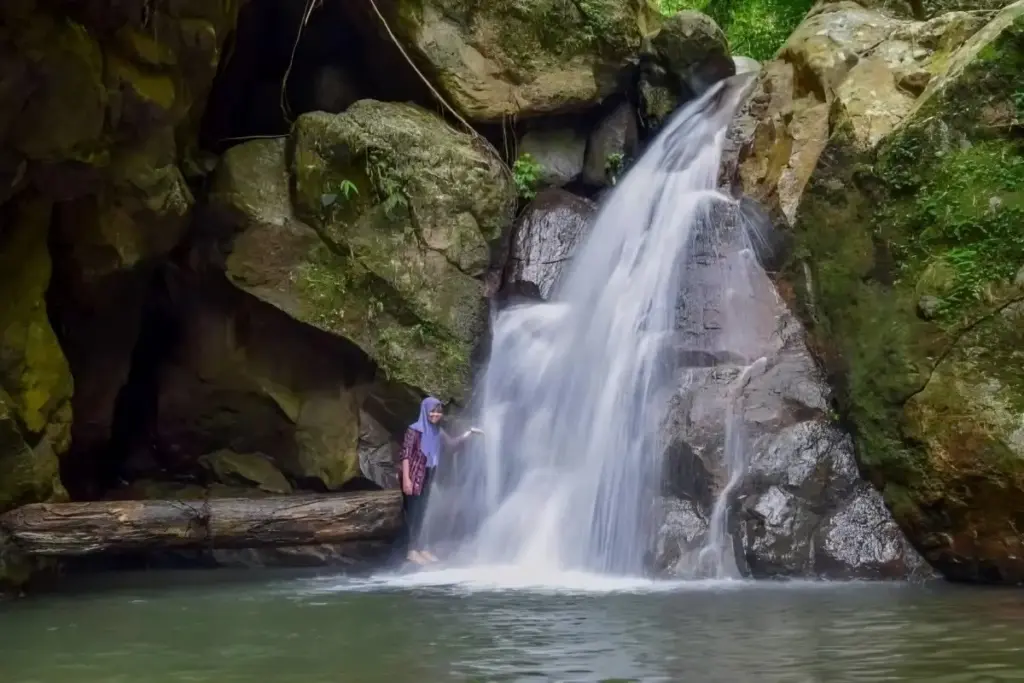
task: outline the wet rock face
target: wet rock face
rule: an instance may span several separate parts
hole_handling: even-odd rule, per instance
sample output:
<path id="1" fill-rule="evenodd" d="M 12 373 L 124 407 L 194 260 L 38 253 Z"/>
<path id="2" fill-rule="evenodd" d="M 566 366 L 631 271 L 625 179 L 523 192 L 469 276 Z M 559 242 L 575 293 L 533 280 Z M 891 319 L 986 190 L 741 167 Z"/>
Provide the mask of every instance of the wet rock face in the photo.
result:
<path id="1" fill-rule="evenodd" d="M 740 570 L 753 577 L 902 578 L 922 572 L 923 562 L 910 546 L 875 491 L 859 477 L 851 439 L 831 419 L 830 390 L 805 343 L 806 332 L 780 298 L 763 270 L 757 265 L 744 230 L 735 223 L 738 212 L 726 214 L 715 239 L 698 236 L 687 272 L 679 324 L 681 380 L 665 425 L 667 472 L 665 493 L 673 497 L 660 536 L 656 566 L 683 577 L 694 573 L 696 553 L 703 543 L 713 504 L 729 477 L 730 444 L 738 449 L 745 471 L 728 504 L 728 525 Z"/>
<path id="2" fill-rule="evenodd" d="M 512 244 L 505 276 L 505 286 L 508 291 L 523 294 L 534 292 L 539 298 L 547 299 L 564 271 L 577 247 L 582 241 L 597 211 L 596 206 L 590 201 L 561 190 L 547 190 L 541 192 L 524 211 L 514 229 Z"/>

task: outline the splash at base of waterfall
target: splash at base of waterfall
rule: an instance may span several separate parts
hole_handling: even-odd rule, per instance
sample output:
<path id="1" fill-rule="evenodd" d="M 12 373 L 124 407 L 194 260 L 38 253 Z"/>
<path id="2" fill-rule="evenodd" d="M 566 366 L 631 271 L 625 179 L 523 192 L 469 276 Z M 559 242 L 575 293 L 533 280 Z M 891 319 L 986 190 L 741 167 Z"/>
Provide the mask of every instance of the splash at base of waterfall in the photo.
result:
<path id="1" fill-rule="evenodd" d="M 659 431 L 679 375 L 675 335 L 688 255 L 698 236 L 712 234 L 729 199 L 715 190 L 726 130 L 752 79 L 746 75 L 723 80 L 676 114 L 612 193 L 550 302 L 512 307 L 499 313 L 493 323 L 492 352 L 475 395 L 476 420 L 487 435 L 461 456 L 458 477 L 431 499 L 425 522 L 426 540 L 458 539 L 454 560 L 469 567 L 504 567 L 522 580 L 600 574 L 642 576 L 653 546 L 656 500 L 660 490 L 664 445 Z"/>

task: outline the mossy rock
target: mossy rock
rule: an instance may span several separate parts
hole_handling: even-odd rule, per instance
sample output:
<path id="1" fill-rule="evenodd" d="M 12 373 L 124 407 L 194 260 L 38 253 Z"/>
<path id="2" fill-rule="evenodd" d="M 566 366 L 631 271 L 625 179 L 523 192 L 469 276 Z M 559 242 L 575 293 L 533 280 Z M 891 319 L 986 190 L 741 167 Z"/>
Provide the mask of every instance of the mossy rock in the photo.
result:
<path id="1" fill-rule="evenodd" d="M 1024 148 L 1018 134 L 1024 111 L 1024 1 L 1008 7 L 951 56 L 903 122 L 874 148 L 861 145 L 851 122 L 840 117 L 800 205 L 795 231 L 798 247 L 790 272 L 819 352 L 842 383 L 842 406 L 855 431 L 861 466 L 878 487 L 911 540 L 935 567 L 952 579 L 1012 583 L 1024 580 L 1024 389 L 1024 293 L 1013 281 L 1024 260 Z M 939 301 L 928 321 L 919 317 L 918 304 L 922 290 Z"/>
<path id="2" fill-rule="evenodd" d="M 271 493 L 287 494 L 292 492 L 292 486 L 278 468 L 265 455 L 258 453 L 237 453 L 228 449 L 223 449 L 200 457 L 200 464 L 208 468 L 220 483 L 231 485 L 253 485 L 264 491 Z"/>
<path id="3" fill-rule="evenodd" d="M 64 356 L 48 320 L 44 297 L 50 280 L 50 263 L 46 240 L 51 212 L 49 203 L 39 199 L 25 198 L 3 208 L 0 218 L 5 224 L 0 234 L 0 299 L 5 303 L 0 309 L 0 468 L 0 510 L 16 505 L 63 496 L 57 470 L 57 456 L 68 448 L 70 433 L 72 379 Z"/>
<path id="4" fill-rule="evenodd" d="M 306 268 L 297 274 L 308 301 L 315 301 L 320 309 L 316 324 L 354 340 L 376 360 L 392 379 L 447 397 L 459 396 L 467 379 L 469 351 L 483 328 L 482 276 L 488 264 L 490 249 L 502 239 L 511 224 L 515 202 L 514 181 L 494 152 L 477 139 L 453 129 L 431 113 L 411 105 L 360 100 L 341 115 L 318 113 L 304 115 L 295 123 L 293 168 L 296 213 L 317 231 L 322 241 Z"/>
<path id="5" fill-rule="evenodd" d="M 424 64 L 431 79 L 463 116 L 479 122 L 498 122 L 509 116 L 529 116 L 576 110 L 590 106 L 617 90 L 619 75 L 630 60 L 638 54 L 643 37 L 655 29 L 660 16 L 646 0 L 486 0 L 396 0 L 383 4 L 399 40 Z"/>

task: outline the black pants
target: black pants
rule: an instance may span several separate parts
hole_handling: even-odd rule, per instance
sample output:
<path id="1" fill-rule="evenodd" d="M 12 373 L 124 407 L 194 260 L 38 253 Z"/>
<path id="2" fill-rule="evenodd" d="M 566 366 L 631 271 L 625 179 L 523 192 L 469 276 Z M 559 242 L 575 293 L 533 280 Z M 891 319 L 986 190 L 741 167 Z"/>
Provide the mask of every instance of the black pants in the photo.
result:
<path id="1" fill-rule="evenodd" d="M 421 492 L 417 495 L 405 495 L 403 501 L 406 522 L 405 533 L 405 540 L 408 548 L 417 548 L 422 528 L 424 515 L 426 510 L 434 472 L 434 468 L 427 468 Z"/>

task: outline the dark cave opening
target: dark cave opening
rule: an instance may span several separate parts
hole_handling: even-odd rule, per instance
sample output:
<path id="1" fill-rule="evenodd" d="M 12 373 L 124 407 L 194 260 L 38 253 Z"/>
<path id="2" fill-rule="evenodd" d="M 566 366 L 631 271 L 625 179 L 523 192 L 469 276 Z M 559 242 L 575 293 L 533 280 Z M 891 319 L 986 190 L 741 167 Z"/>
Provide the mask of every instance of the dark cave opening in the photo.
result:
<path id="1" fill-rule="evenodd" d="M 219 153 L 236 143 L 252 137 L 286 135 L 295 116 L 312 111 L 341 112 L 358 99 L 413 102 L 432 109 L 437 106 L 430 92 L 383 29 L 379 19 L 366 2 L 325 1 L 316 5 L 307 17 L 305 3 L 288 0 L 252 0 L 241 9 L 237 29 L 225 47 L 225 54 L 205 111 L 200 142 L 205 149 Z"/>

